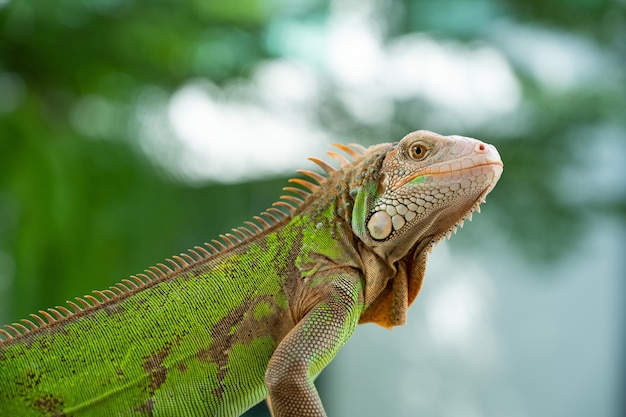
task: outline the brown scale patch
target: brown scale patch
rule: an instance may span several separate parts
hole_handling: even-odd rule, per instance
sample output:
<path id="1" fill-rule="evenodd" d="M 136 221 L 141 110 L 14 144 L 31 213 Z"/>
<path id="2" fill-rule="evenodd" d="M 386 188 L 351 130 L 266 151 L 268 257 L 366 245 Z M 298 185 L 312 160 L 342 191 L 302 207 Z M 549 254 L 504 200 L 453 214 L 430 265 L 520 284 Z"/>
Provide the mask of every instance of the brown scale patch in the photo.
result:
<path id="1" fill-rule="evenodd" d="M 48 393 L 34 399 L 31 403 L 33 407 L 40 411 L 42 415 L 45 415 L 59 417 L 65 416 L 65 413 L 62 411 L 63 407 L 63 402 L 61 398 L 49 393 Z"/>
<path id="2" fill-rule="evenodd" d="M 196 356 L 200 361 L 205 362 L 209 361 L 211 358 L 211 353 L 210 349 L 206 348 L 201 348 L 196 355 Z"/>
<path id="3" fill-rule="evenodd" d="M 33 390 L 37 388 L 41 381 L 41 374 L 30 371 L 27 371 L 22 379 L 16 381 L 16 384 L 21 386 L 29 390 Z"/>
<path id="4" fill-rule="evenodd" d="M 139 406 L 134 408 L 134 412 L 135 411 L 144 415 L 151 417 L 153 416 L 154 401 L 150 398 L 143 404 Z"/>
<path id="5" fill-rule="evenodd" d="M 228 347 L 238 344 L 249 344 L 256 338 L 269 335 L 278 343 L 294 325 L 290 320 L 285 320 L 284 311 L 276 303 L 272 295 L 264 295 L 257 297 L 235 308 L 215 325 L 211 335 L 214 341 L 210 349 L 202 349 L 196 356 L 202 360 L 210 360 L 218 366 L 218 372 L 217 377 L 220 385 L 213 390 L 213 394 L 219 398 L 223 395 L 223 382 L 228 370 L 228 362 L 230 351 Z M 254 318 L 254 307 L 264 302 L 270 306 L 270 313 L 259 319 Z M 236 326 L 237 330 L 232 333 L 231 329 Z"/>
<path id="6" fill-rule="evenodd" d="M 226 316 L 216 323 L 211 333 L 213 342 L 210 348 L 202 348 L 196 355 L 200 360 L 205 361 L 211 360 L 218 365 L 218 380 L 221 384 L 213 390 L 214 395 L 220 398 L 223 393 L 223 381 L 227 371 L 228 356 L 229 350 L 224 347 L 231 346 L 236 341 L 235 336 L 237 332 L 231 333 L 230 329 L 238 323 L 242 322 L 245 314 L 248 310 L 249 303 L 243 303 L 236 307 Z"/>
<path id="7" fill-rule="evenodd" d="M 295 263 L 296 254 L 301 253 L 303 244 L 302 241 L 302 234 L 300 231 L 292 243 L 286 243 L 281 241 L 282 246 L 288 244 L 291 246 L 291 254 L 287 262 L 279 266 L 278 274 L 282 277 L 284 283 L 283 288 L 285 295 L 288 300 L 293 300 L 297 299 L 298 291 L 302 287 L 301 276 L 301 272 L 298 268 Z M 290 312 L 292 321 L 296 321 L 293 312 L 293 306 L 290 306 L 291 311 Z"/>
<path id="8" fill-rule="evenodd" d="M 165 382 L 167 375 L 167 369 L 163 364 L 164 359 L 168 356 L 171 350 L 171 345 L 167 344 L 166 346 L 153 354 L 144 358 L 145 360 L 143 366 L 144 370 L 148 373 L 150 394 L 151 395 Z"/>
<path id="9" fill-rule="evenodd" d="M 154 393 L 165 381 L 167 377 L 168 368 L 163 365 L 164 360 L 166 359 L 171 352 L 173 346 L 179 344 L 182 338 L 181 334 L 172 342 L 168 342 L 160 349 L 148 356 L 144 356 L 143 368 L 148 375 L 148 380 L 149 396 L 151 397 Z"/>

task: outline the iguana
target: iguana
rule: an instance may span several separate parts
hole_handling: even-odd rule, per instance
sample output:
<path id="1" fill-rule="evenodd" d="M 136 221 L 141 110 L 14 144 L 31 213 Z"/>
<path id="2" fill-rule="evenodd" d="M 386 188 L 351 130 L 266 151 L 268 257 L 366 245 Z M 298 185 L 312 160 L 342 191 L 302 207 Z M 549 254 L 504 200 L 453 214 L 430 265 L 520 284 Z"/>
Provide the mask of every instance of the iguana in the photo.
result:
<path id="1" fill-rule="evenodd" d="M 315 378 L 349 338 L 358 323 L 373 322 L 388 328 L 405 323 L 406 313 L 422 284 L 427 256 L 434 244 L 461 226 L 494 187 L 504 168 L 496 148 L 474 139 L 457 136 L 446 137 L 427 131 L 416 131 L 395 142 L 369 147 L 334 145 L 346 154 L 327 152 L 340 166 L 339 170 L 317 158 L 309 158 L 325 171 L 325 175 L 306 170 L 298 171 L 319 184 L 300 177 L 289 180 L 299 186 L 284 188 L 290 193 L 242 227 L 158 265 L 102 291 L 98 291 L 0 329 L 0 415 L 11 416 L 237 416 L 265 398 L 274 417 L 326 415 L 314 385 Z"/>

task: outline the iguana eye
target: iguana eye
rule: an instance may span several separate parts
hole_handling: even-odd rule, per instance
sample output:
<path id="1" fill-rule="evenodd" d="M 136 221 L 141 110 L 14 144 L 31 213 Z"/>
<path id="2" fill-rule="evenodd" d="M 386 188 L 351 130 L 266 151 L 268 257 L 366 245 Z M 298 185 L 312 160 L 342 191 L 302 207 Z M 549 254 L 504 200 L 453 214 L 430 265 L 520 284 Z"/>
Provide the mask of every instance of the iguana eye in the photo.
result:
<path id="1" fill-rule="evenodd" d="M 418 161 L 423 160 L 427 153 L 427 148 L 423 144 L 417 143 L 411 145 L 409 152 L 410 157 L 415 160 Z"/>

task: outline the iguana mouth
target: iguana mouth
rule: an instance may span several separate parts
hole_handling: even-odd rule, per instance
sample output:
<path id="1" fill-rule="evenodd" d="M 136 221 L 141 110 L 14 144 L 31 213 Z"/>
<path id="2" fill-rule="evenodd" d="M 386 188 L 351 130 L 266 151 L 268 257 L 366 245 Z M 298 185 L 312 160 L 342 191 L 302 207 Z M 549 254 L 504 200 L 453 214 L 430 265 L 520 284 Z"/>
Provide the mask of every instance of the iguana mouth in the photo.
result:
<path id="1" fill-rule="evenodd" d="M 471 166 L 457 169 L 453 169 L 442 172 L 436 167 L 431 168 L 408 177 L 396 184 L 390 189 L 397 190 L 409 183 L 414 182 L 422 182 L 418 180 L 423 177 L 424 179 L 428 176 L 432 176 L 438 178 L 448 175 L 465 171 L 470 171 L 475 168 L 490 167 L 495 168 L 494 173 L 495 179 L 498 179 L 501 174 L 503 166 L 502 161 L 492 161 L 484 163 Z M 477 177 L 479 175 L 470 175 L 465 178 Z M 496 167 L 500 167 L 497 175 L 495 171 L 498 170 Z"/>

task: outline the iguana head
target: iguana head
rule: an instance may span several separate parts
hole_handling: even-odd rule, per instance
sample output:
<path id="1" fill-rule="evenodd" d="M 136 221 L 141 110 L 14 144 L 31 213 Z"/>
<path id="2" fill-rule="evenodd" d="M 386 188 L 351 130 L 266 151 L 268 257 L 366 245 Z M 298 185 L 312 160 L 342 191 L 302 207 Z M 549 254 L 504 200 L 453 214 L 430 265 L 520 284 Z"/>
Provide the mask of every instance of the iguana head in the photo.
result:
<path id="1" fill-rule="evenodd" d="M 493 146 L 471 138 L 456 136 L 445 137 L 428 131 L 415 131 L 396 143 L 374 146 L 364 152 L 364 161 L 375 169 L 362 166 L 364 180 L 353 189 L 354 207 L 352 214 L 352 230 L 362 243 L 364 257 L 371 257 L 364 264 L 376 265 L 365 272 L 366 286 L 366 300 L 370 307 L 362 317 L 362 321 L 373 321 L 388 327 L 405 322 L 406 309 L 416 296 L 423 278 L 426 256 L 433 244 L 455 231 L 485 199 L 486 194 L 492 190 L 502 173 L 503 165 L 497 150 Z"/>
<path id="2" fill-rule="evenodd" d="M 355 199 L 355 206 L 352 216 L 352 224 L 355 234 L 381 257 L 393 261 L 404 256 L 416 243 L 426 239 L 435 242 L 455 230 L 485 199 L 486 194 L 494 187 L 503 170 L 503 164 L 495 147 L 475 139 L 458 136 L 444 137 L 429 131 L 417 131 L 407 135 L 397 143 L 372 147 L 365 152 L 380 154 L 378 177 L 371 176 L 371 183 L 364 182 Z"/>

